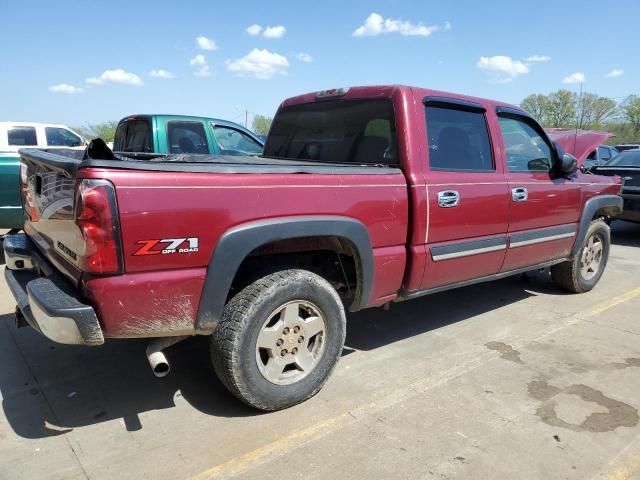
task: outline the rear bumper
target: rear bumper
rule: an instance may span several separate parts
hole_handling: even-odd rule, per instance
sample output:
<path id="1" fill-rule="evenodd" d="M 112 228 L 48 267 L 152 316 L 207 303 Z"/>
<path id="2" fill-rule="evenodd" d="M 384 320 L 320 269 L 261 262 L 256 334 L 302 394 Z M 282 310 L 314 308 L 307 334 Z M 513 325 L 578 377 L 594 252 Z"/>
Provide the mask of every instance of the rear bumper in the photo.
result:
<path id="1" fill-rule="evenodd" d="M 54 270 L 40 254 L 25 234 L 5 236 L 4 249 L 6 262 L 5 277 L 8 285 L 17 303 L 17 310 L 31 326 L 55 342 L 66 344 L 99 345 L 104 344 L 104 336 L 95 311 L 92 307 L 81 302 L 79 293 L 70 283 Z"/>

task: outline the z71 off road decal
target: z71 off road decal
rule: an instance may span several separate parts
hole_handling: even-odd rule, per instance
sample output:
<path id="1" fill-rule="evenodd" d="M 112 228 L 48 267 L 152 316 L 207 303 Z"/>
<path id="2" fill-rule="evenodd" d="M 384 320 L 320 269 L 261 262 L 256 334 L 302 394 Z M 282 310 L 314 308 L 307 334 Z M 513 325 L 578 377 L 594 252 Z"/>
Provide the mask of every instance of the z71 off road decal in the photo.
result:
<path id="1" fill-rule="evenodd" d="M 187 253 L 198 252 L 198 237 L 193 237 L 191 238 L 174 238 L 164 239 L 142 240 L 135 242 L 139 245 L 143 245 L 132 255 L 136 256 L 164 254 Z"/>

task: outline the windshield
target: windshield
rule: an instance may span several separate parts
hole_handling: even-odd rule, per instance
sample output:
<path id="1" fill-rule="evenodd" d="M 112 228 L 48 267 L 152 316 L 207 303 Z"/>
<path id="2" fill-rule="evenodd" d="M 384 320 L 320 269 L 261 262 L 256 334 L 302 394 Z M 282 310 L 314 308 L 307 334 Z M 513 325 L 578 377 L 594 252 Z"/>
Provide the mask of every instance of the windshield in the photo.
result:
<path id="1" fill-rule="evenodd" d="M 610 160 L 605 166 L 627 166 L 640 167 L 640 150 L 635 150 L 633 151 L 629 150 L 621 153 Z"/>
<path id="2" fill-rule="evenodd" d="M 322 101 L 294 106 L 282 109 L 276 116 L 270 130 L 263 156 L 270 157 L 323 162 L 369 164 L 397 164 L 396 151 L 396 131 L 393 106 L 391 99 L 369 100 L 340 100 Z"/>

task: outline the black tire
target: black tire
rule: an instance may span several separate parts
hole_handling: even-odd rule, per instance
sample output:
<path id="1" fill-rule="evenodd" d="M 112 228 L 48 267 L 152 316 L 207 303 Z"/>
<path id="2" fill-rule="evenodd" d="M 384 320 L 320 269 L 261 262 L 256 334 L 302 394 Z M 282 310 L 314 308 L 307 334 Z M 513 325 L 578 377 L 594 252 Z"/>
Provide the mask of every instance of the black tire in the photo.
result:
<path id="1" fill-rule="evenodd" d="M 211 357 L 214 369 L 218 377 L 228 390 L 248 405 L 261 410 L 272 411 L 283 409 L 299 403 L 315 395 L 322 387 L 334 369 L 341 354 L 344 343 L 346 327 L 346 317 L 343 305 L 336 291 L 325 279 L 308 271 L 291 269 L 270 274 L 253 282 L 233 297 L 226 306 L 221 320 L 211 338 Z M 281 307 L 293 301 L 303 301 L 311 303 L 318 308 L 324 318 L 323 350 L 318 357 L 317 364 L 300 380 L 287 385 L 273 384 L 260 372 L 256 357 L 256 346 L 259 335 L 269 317 Z"/>
<path id="2" fill-rule="evenodd" d="M 583 293 L 592 290 L 600 279 L 605 269 L 608 260 L 610 248 L 610 228 L 604 220 L 600 219 L 596 219 L 591 222 L 587 231 L 586 235 L 582 244 L 574 256 L 568 261 L 551 267 L 552 278 L 555 284 L 568 291 L 574 293 Z M 602 257 L 598 269 L 591 278 L 586 278 L 583 274 L 581 266 L 581 260 L 585 249 L 591 237 L 597 237 L 602 243 Z"/>

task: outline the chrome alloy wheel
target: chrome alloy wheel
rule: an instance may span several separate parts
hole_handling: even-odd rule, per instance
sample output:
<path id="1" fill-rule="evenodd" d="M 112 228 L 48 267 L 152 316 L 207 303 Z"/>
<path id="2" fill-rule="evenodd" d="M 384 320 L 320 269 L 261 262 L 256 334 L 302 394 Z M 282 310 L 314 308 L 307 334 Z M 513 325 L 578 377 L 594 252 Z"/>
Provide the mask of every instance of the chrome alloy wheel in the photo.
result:
<path id="1" fill-rule="evenodd" d="M 603 258 L 604 246 L 603 239 L 598 235 L 591 235 L 583 249 L 580 260 L 580 268 L 582 277 L 586 280 L 590 280 L 597 275 L 601 267 Z"/>
<path id="2" fill-rule="evenodd" d="M 326 330 L 325 321 L 320 309 L 312 303 L 302 300 L 296 300 L 285 304 L 272 313 L 264 323 L 258 335 L 256 346 L 256 360 L 259 370 L 265 379 L 271 383 L 278 385 L 287 385 L 295 383 L 307 376 L 318 364 L 324 351 Z"/>

